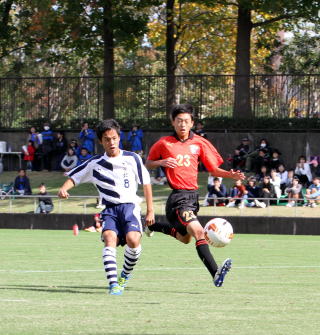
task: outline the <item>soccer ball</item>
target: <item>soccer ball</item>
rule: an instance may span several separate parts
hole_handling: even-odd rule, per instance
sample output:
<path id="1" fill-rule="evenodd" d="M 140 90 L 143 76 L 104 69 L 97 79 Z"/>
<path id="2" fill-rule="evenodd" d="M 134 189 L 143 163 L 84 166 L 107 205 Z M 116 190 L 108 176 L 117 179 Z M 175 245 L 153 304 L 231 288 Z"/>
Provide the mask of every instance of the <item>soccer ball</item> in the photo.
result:
<path id="1" fill-rule="evenodd" d="M 212 219 L 205 225 L 204 230 L 205 238 L 209 244 L 215 247 L 223 247 L 230 243 L 230 242 L 233 237 L 233 229 L 231 224 L 226 220 L 222 218 L 215 218 L 213 219 Z"/>

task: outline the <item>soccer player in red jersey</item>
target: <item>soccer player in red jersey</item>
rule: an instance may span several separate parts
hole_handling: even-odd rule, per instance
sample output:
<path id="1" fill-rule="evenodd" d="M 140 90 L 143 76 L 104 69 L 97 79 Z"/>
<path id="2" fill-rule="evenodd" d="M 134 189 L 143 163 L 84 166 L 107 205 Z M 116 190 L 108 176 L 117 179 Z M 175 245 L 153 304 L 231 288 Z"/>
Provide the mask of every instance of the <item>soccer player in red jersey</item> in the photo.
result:
<path id="1" fill-rule="evenodd" d="M 224 162 L 221 156 L 210 142 L 204 138 L 195 134 L 191 130 L 194 124 L 193 111 L 193 107 L 189 104 L 174 105 L 171 115 L 172 124 L 175 131 L 173 135 L 163 137 L 154 144 L 151 148 L 147 159 L 146 166 L 149 169 L 154 169 L 160 167 L 164 169 L 169 185 L 173 190 L 169 196 L 166 205 L 166 216 L 169 222 L 158 222 L 146 227 L 146 234 L 155 231 L 162 232 L 172 236 L 184 243 L 189 243 L 194 236 L 196 243 L 196 249 L 199 256 L 212 276 L 215 286 L 219 287 L 222 286 L 226 273 L 230 270 L 232 262 L 230 258 L 226 259 L 220 267 L 218 267 L 209 249 L 209 247 L 204 235 L 204 230 L 197 218 L 197 213 L 199 209 L 198 192 L 198 165 L 200 160 L 209 172 L 216 177 L 231 178 L 237 180 L 241 180 L 245 178 L 243 174 L 239 171 L 227 171 L 218 167 Z"/>

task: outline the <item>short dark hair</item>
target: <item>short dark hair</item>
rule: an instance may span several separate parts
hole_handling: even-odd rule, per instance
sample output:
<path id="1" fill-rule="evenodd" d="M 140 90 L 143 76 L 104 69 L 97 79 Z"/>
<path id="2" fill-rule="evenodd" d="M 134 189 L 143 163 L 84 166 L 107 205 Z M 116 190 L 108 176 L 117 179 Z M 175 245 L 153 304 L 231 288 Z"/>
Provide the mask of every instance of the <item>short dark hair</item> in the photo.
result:
<path id="1" fill-rule="evenodd" d="M 104 120 L 99 123 L 96 128 L 96 132 L 97 136 L 100 141 L 102 140 L 102 135 L 103 135 L 105 131 L 113 129 L 117 132 L 120 137 L 120 126 L 118 122 L 116 120 L 112 119 L 106 119 L 108 120 Z"/>
<path id="2" fill-rule="evenodd" d="M 192 105 L 190 104 L 177 104 L 179 105 L 174 105 L 171 112 L 171 119 L 174 120 L 175 120 L 176 116 L 179 114 L 185 113 L 190 114 L 192 120 L 194 120 L 194 110 Z"/>

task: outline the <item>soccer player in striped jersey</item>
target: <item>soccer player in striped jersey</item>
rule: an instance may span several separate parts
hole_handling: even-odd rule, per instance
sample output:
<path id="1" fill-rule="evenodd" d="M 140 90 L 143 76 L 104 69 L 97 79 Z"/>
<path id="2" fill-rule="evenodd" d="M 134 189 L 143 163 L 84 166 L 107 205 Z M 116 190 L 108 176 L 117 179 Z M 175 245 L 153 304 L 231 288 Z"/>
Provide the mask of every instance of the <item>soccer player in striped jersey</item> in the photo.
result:
<path id="1" fill-rule="evenodd" d="M 141 240 L 142 227 L 140 213 L 140 199 L 137 195 L 137 185 L 142 183 L 146 200 L 147 210 L 145 219 L 147 224 L 154 224 L 154 214 L 152 198 L 152 191 L 150 181 L 150 176 L 141 159 L 137 154 L 119 149 L 120 135 L 120 126 L 114 119 L 101 121 L 96 130 L 97 136 L 105 151 L 104 155 L 96 155 L 68 173 L 69 178 L 59 190 L 59 197 L 68 198 L 70 189 L 79 184 L 89 182 L 94 184 L 97 188 L 105 208 L 101 213 L 102 219 L 102 239 L 105 245 L 103 249 L 103 261 L 106 277 L 109 283 L 109 293 L 113 295 L 121 295 L 135 265 L 139 258 L 141 251 L 140 238 Z M 118 280 L 117 274 L 116 249 L 117 245 L 126 245 L 124 255 L 124 264 Z"/>
<path id="2" fill-rule="evenodd" d="M 194 124 L 193 111 L 193 107 L 188 104 L 181 104 L 174 107 L 171 114 L 172 125 L 175 131 L 173 135 L 163 137 L 154 144 L 151 148 L 146 163 L 146 167 L 150 169 L 154 169 L 159 167 L 163 168 L 170 186 L 173 190 L 168 199 L 166 205 L 166 215 L 168 222 L 158 222 L 152 225 L 147 225 L 145 230 L 147 235 L 151 235 L 150 232 L 155 231 L 162 232 L 172 236 L 184 243 L 189 243 L 194 236 L 196 243 L 196 249 L 200 258 L 212 276 L 214 285 L 218 287 L 222 286 L 226 274 L 231 268 L 232 262 L 230 258 L 226 259 L 220 267 L 218 267 L 209 249 L 208 243 L 205 239 L 203 228 L 197 218 L 197 213 L 199 209 L 198 194 L 198 168 L 199 162 L 202 162 L 208 171 L 215 177 L 225 177 L 240 180 L 245 178 L 243 174 L 239 171 L 226 171 L 218 167 L 224 162 L 220 155 L 211 143 L 203 137 L 197 135 L 191 131 Z"/>

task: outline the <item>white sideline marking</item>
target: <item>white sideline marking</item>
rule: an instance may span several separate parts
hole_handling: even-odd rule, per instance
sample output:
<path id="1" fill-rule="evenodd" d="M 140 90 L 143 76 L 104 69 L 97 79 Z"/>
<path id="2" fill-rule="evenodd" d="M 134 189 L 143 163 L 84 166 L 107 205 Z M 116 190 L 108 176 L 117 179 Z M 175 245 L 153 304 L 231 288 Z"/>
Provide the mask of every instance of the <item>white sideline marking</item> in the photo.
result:
<path id="1" fill-rule="evenodd" d="M 63 270 L 10 270 L 0 269 L 0 272 L 21 273 L 56 273 L 89 272 L 99 272 L 103 271 L 102 267 L 101 269 L 91 269 L 93 270 L 85 269 Z M 308 268 L 320 268 L 320 265 L 300 265 L 302 266 L 296 265 L 278 265 L 280 266 L 274 265 L 276 266 L 233 266 L 233 269 L 285 269 Z M 183 270 L 199 270 L 204 268 L 202 267 L 159 267 L 155 268 L 138 268 L 138 271 L 162 271 Z"/>
<path id="2" fill-rule="evenodd" d="M 21 300 L 15 299 L 0 299 L 0 302 L 28 302 L 27 300 L 23 300 L 19 299 Z"/>

